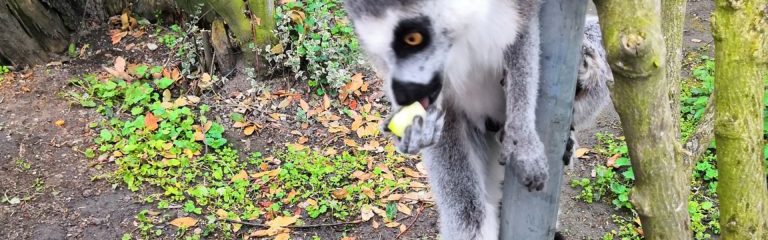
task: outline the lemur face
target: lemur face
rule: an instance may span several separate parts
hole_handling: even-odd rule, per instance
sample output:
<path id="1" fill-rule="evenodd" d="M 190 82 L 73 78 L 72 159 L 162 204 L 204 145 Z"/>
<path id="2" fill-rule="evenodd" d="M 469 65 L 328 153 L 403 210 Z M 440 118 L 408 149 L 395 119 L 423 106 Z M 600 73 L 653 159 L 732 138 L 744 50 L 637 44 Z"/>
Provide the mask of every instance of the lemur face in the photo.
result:
<path id="1" fill-rule="evenodd" d="M 364 50 L 379 74 L 384 80 L 388 96 L 398 105 L 408 105 L 419 101 L 425 108 L 436 101 L 443 86 L 442 74 L 447 63 L 447 55 L 451 48 L 453 39 L 451 35 L 457 28 L 444 21 L 446 13 L 440 9 L 447 7 L 446 2 L 439 3 L 433 0 L 348 0 L 346 5 L 350 18 L 353 23 Z"/>

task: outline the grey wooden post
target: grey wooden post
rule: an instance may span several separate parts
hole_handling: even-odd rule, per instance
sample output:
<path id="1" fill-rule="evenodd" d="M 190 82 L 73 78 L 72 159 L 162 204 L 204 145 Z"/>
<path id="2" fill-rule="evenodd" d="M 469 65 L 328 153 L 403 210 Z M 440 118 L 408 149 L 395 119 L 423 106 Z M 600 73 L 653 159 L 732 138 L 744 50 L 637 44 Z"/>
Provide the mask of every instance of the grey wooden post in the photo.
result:
<path id="1" fill-rule="evenodd" d="M 512 175 L 511 168 L 507 167 L 503 193 L 500 227 L 500 240 L 549 240 L 554 238 L 563 170 L 562 158 L 569 133 L 572 114 L 572 104 L 575 93 L 575 87 L 578 65 L 581 59 L 580 50 L 583 37 L 583 29 L 587 0 L 544 0 L 540 14 L 541 34 L 541 80 L 536 112 L 537 120 L 537 130 L 545 146 L 549 163 L 549 176 L 543 190 L 538 192 L 528 192 Z"/>

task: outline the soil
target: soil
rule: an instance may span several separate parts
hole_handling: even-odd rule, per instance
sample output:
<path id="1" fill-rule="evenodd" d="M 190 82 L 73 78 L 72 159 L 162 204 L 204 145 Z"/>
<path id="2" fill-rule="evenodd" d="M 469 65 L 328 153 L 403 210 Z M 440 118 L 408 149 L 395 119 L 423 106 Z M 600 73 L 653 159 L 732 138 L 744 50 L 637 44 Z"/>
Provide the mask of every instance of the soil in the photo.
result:
<path id="1" fill-rule="evenodd" d="M 60 96 L 69 79 L 84 73 L 102 71 L 101 65 L 112 61 L 116 55 L 123 56 L 130 62 L 161 63 L 167 56 L 159 51 L 149 51 L 138 41 L 131 50 L 114 48 L 109 41 L 106 29 L 95 23 L 85 23 L 91 25 L 78 35 L 79 42 L 90 44 L 89 57 L 78 59 L 61 58 L 45 66 L 38 66 L 15 74 L 13 79 L 0 82 L 0 195 L 0 239 L 119 239 L 122 234 L 135 230 L 134 216 L 144 207 L 135 194 L 106 180 L 93 180 L 98 176 L 110 170 L 108 165 L 95 165 L 83 156 L 81 150 L 88 146 L 94 133 L 87 125 L 98 117 L 97 113 L 70 104 Z M 559 228 L 568 239 L 598 239 L 615 227 L 610 216 L 625 213 L 617 212 L 610 204 L 600 203 L 587 204 L 573 199 L 579 192 L 566 184 L 573 178 L 589 177 L 595 165 L 606 160 L 590 154 L 588 159 L 582 159 L 579 164 L 566 171 L 561 194 Z M 684 41 L 685 51 L 698 51 L 711 46 L 712 38 L 709 32 L 709 18 L 715 4 L 710 0 L 689 0 Z M 358 239 L 394 239 L 398 232 L 393 229 L 381 228 L 375 229 L 369 224 L 361 224 L 293 231 L 296 239 L 307 239 L 314 234 L 326 239 L 337 239 L 343 236 L 352 236 Z M 261 137 L 243 139 L 242 135 L 229 132 L 226 137 L 244 152 L 255 150 L 268 151 L 286 135 L 286 130 L 268 129 L 259 133 Z M 422 215 L 401 221 L 413 225 L 401 239 L 433 239 L 437 234 L 437 213 L 433 207 L 427 206 Z M 582 147 L 590 147 L 596 144 L 594 132 L 609 132 L 620 136 L 620 126 L 617 114 L 610 107 L 599 118 L 595 126 L 580 133 L 578 139 Z M 221 89 L 220 94 L 225 96 L 244 91 L 250 86 L 244 79 L 235 77 Z M 9 199 L 19 199 L 18 204 L 10 204 Z M 64 125 L 55 124 L 63 119 Z"/>

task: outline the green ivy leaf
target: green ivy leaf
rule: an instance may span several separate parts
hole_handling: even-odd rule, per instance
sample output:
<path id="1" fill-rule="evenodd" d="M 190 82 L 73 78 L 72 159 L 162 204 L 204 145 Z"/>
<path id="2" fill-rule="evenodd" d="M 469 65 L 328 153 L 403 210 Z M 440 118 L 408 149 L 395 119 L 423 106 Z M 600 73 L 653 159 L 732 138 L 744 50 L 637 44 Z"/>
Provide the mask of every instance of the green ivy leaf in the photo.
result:
<path id="1" fill-rule="evenodd" d="M 173 80 L 166 77 L 163 77 L 163 78 L 155 80 L 154 82 L 159 89 L 166 89 L 171 86 L 174 82 Z"/>
<path id="2" fill-rule="evenodd" d="M 106 129 L 102 129 L 100 132 L 100 137 L 102 141 L 111 141 L 113 139 L 113 135 L 112 135 L 111 131 L 110 131 Z"/>
<path id="3" fill-rule="evenodd" d="M 629 166 L 631 165 L 629 158 L 623 157 L 621 157 L 615 161 L 614 166 L 618 167 Z"/>

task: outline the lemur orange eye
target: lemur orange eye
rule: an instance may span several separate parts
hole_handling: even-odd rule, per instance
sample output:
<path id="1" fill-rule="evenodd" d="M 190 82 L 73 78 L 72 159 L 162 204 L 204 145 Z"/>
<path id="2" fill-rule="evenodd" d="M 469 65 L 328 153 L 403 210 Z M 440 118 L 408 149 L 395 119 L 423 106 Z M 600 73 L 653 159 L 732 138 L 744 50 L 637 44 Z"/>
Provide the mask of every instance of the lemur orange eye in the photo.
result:
<path id="1" fill-rule="evenodd" d="M 416 46 L 420 45 L 423 41 L 423 37 L 421 33 L 417 32 L 412 32 L 408 34 L 404 37 L 404 39 L 405 43 L 411 46 Z"/>

